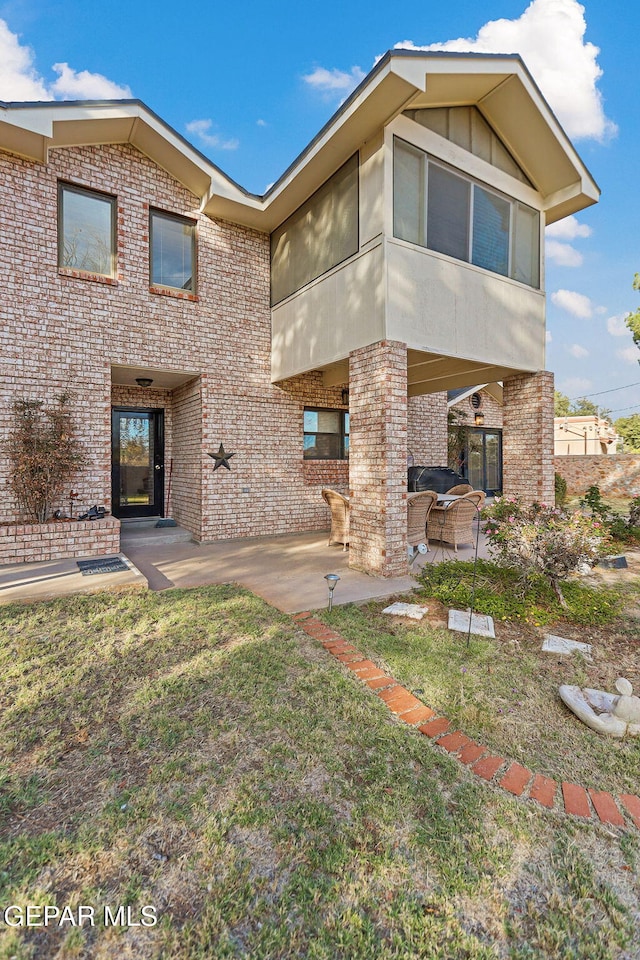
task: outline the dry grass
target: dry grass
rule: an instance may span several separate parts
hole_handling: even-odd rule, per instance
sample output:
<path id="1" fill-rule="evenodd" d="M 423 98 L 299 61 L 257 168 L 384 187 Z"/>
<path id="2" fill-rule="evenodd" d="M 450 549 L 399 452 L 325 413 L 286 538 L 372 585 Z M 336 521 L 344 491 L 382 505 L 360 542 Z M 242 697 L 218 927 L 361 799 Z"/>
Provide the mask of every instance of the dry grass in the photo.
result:
<path id="1" fill-rule="evenodd" d="M 219 587 L 195 590 L 82 597 L 50 603 L 0 608 L 2 779 L 0 783 L 0 904 L 91 905 L 99 919 L 105 907 L 127 906 L 138 924 L 144 905 L 153 905 L 160 921 L 154 926 L 130 926 L 0 927 L 1 960 L 127 960 L 209 960 L 221 958 L 343 960 L 544 957 L 550 943 L 558 944 L 557 957 L 632 957 L 637 935 L 638 841 L 635 834 L 577 825 L 495 793 L 394 718 L 373 695 L 286 618 L 243 590 Z"/>

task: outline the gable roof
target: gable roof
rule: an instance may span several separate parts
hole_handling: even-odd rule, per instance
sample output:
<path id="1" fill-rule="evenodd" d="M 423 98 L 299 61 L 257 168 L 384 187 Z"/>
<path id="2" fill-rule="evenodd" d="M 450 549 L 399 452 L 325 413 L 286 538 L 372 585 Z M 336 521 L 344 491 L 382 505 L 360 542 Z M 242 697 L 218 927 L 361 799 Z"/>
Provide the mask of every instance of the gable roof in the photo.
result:
<path id="1" fill-rule="evenodd" d="M 44 163 L 49 149 L 80 144 L 131 143 L 199 197 L 204 213 L 269 232 L 282 222 L 366 141 L 403 110 L 446 106 L 475 105 L 494 129 L 543 198 L 547 224 L 597 202 L 600 191 L 519 56 L 394 50 L 387 53 L 263 197 L 247 192 L 138 100 L 25 103 L 0 103 L 0 148 Z"/>

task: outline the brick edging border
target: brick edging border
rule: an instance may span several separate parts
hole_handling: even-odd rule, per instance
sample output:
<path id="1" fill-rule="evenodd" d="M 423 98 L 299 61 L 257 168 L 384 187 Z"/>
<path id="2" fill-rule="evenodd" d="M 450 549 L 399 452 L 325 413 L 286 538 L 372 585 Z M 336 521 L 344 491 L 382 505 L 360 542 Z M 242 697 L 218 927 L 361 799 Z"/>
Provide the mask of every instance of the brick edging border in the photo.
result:
<path id="1" fill-rule="evenodd" d="M 479 777 L 522 799 L 530 799 L 550 810 L 559 805 L 566 814 L 590 820 L 594 815 L 605 825 L 626 828 L 629 821 L 640 830 L 640 797 L 629 794 L 619 794 L 617 798 L 610 793 L 563 781 L 559 789 L 556 781 L 496 754 L 492 754 L 488 747 L 476 742 L 460 731 L 452 729 L 449 721 L 424 704 L 409 691 L 365 657 L 336 631 L 328 627 L 309 612 L 293 614 L 293 620 L 312 638 L 318 640 L 327 651 L 350 670 L 378 696 L 395 716 L 431 739 Z"/>

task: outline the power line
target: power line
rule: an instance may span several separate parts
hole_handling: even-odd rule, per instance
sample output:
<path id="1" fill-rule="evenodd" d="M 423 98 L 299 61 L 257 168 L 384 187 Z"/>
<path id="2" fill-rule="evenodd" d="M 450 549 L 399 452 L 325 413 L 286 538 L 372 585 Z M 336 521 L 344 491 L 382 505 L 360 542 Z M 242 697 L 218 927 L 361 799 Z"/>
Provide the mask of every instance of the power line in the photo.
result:
<path id="1" fill-rule="evenodd" d="M 630 387 L 639 386 L 640 382 L 637 382 L 632 384 L 597 392 L 596 393 L 584 394 L 579 397 L 570 398 L 570 402 L 573 402 L 575 400 L 585 399 L 589 397 L 597 396 L 630 388 Z M 628 409 L 627 407 L 622 409 Z"/>
<path id="2" fill-rule="evenodd" d="M 609 413 L 620 412 L 622 412 L 626 410 L 637 409 L 640 405 L 640 404 L 633 404 L 633 405 L 623 408 L 616 408 L 615 410 L 609 411 Z"/>

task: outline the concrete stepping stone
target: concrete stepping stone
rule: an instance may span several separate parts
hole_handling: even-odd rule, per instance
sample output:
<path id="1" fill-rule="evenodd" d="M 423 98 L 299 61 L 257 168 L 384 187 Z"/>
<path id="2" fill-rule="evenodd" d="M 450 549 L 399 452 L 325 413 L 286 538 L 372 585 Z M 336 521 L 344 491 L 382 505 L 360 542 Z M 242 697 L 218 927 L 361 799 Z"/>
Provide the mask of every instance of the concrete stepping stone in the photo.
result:
<path id="1" fill-rule="evenodd" d="M 448 629 L 459 632 L 468 633 L 471 626 L 471 633 L 480 636 L 495 638 L 494 620 L 491 616 L 472 613 L 469 611 L 450 610 L 448 618 Z"/>

